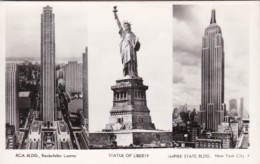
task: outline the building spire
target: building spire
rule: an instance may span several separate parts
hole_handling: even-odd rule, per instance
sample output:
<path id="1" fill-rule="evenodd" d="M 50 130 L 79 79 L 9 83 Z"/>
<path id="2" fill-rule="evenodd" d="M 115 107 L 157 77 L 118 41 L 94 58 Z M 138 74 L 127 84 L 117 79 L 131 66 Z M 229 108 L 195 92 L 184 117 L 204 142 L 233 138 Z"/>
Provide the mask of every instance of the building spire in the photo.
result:
<path id="1" fill-rule="evenodd" d="M 216 23 L 215 10 L 214 8 L 211 13 L 211 19 L 210 24 Z"/>

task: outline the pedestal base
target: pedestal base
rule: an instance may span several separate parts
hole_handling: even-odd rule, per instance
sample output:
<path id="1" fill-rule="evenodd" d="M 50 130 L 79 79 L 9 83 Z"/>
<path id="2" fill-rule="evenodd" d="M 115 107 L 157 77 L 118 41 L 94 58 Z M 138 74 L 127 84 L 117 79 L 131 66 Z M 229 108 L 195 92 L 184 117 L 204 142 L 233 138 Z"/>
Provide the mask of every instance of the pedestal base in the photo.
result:
<path id="1" fill-rule="evenodd" d="M 116 85 L 111 87 L 114 93 L 113 104 L 112 110 L 111 108 L 109 122 L 103 130 L 108 132 L 121 130 L 142 129 L 151 130 L 155 129 L 155 127 L 151 120 L 150 111 L 147 106 L 146 101 L 146 91 L 149 86 L 143 85 L 143 81 L 141 77 L 131 78 L 126 78 L 126 77 L 116 81 Z"/>

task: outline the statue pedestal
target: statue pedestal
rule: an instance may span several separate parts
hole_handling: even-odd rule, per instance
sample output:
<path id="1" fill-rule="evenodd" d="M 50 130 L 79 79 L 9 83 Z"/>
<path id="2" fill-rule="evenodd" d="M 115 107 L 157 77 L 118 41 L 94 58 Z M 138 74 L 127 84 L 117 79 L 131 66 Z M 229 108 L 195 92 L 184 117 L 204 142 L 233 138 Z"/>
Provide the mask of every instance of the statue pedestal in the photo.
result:
<path id="1" fill-rule="evenodd" d="M 151 120 L 150 111 L 147 106 L 146 99 L 146 91 L 149 87 L 145 85 L 144 86 L 142 78 L 138 77 L 130 78 L 132 77 L 125 77 L 116 81 L 116 85 L 112 86 L 111 88 L 113 92 L 113 106 L 110 112 L 109 122 L 103 130 L 107 132 L 123 130 L 139 129 L 154 130 L 155 127 Z"/>

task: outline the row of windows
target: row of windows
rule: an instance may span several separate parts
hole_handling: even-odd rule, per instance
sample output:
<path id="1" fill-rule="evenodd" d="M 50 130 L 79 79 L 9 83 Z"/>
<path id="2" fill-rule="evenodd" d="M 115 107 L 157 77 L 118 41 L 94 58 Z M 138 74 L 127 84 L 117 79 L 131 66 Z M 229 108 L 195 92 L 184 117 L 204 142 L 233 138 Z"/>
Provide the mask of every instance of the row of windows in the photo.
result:
<path id="1" fill-rule="evenodd" d="M 135 91 L 135 98 L 145 98 L 145 93 L 142 91 Z"/>
<path id="2" fill-rule="evenodd" d="M 123 123 L 124 121 L 124 119 L 122 118 L 117 118 L 117 123 Z M 139 118 L 139 122 L 142 122 L 140 123 L 144 122 L 144 118 Z"/>
<path id="3" fill-rule="evenodd" d="M 114 92 L 114 98 L 117 99 L 126 99 L 127 97 L 127 92 L 126 91 L 123 91 L 119 92 Z M 144 91 L 135 91 L 134 93 L 134 97 L 137 98 L 145 98 L 145 94 Z"/>
<path id="4" fill-rule="evenodd" d="M 126 99 L 127 95 L 126 97 L 126 91 L 121 91 L 123 92 L 114 92 L 114 98 L 117 99 Z"/>
<path id="5" fill-rule="evenodd" d="M 139 122 L 144 122 L 144 118 L 139 118 Z"/>
<path id="6" fill-rule="evenodd" d="M 196 146 L 201 147 L 213 148 L 217 148 L 220 147 L 220 143 L 210 142 L 212 143 L 208 142 L 200 142 L 196 144 L 198 145 Z"/>
<path id="7" fill-rule="evenodd" d="M 209 33 L 209 35 L 207 36 L 205 36 L 201 39 L 203 39 L 202 42 L 202 48 L 209 48 L 211 42 L 211 47 L 217 46 L 221 46 L 223 45 L 223 41 L 222 36 L 221 34 L 216 34 L 215 32 L 213 33 Z"/>

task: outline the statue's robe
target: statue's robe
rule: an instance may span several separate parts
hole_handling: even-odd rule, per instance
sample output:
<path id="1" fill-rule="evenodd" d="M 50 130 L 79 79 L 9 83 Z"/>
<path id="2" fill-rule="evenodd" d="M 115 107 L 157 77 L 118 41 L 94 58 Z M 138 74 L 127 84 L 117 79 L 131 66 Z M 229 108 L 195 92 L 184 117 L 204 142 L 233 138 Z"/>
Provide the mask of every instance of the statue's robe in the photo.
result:
<path id="1" fill-rule="evenodd" d="M 136 51 L 138 51 L 139 50 L 140 44 L 135 35 L 133 32 L 127 32 L 122 29 L 124 28 L 121 28 L 119 32 L 120 36 L 121 36 L 122 40 L 120 44 L 120 51 L 121 55 L 122 63 L 124 66 L 124 76 L 129 75 L 134 77 L 138 77 L 137 68 L 137 60 Z"/>

